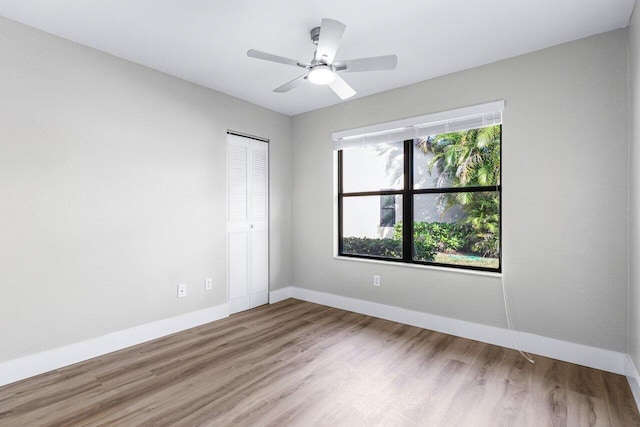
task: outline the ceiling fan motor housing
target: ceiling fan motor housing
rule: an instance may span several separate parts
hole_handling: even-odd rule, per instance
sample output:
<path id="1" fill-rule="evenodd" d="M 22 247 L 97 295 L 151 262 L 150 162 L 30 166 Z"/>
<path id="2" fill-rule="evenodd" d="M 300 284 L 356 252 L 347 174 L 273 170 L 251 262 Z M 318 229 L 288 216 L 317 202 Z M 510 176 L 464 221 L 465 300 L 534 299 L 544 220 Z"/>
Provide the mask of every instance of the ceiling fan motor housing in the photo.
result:
<path id="1" fill-rule="evenodd" d="M 316 45 L 318 45 L 321 27 L 314 27 L 310 32 L 311 41 Z"/>

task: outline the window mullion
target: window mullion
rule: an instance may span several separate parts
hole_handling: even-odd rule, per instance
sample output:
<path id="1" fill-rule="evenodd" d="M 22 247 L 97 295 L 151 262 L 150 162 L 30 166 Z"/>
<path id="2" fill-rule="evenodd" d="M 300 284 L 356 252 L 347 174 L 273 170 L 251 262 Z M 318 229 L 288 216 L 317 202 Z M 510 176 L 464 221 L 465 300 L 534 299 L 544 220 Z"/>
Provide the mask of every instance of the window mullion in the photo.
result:
<path id="1" fill-rule="evenodd" d="M 413 202 L 411 192 L 413 185 L 413 149 L 412 140 L 404 140 L 404 176 L 403 201 L 403 262 L 411 262 L 412 258 L 413 246 Z"/>
<path id="2" fill-rule="evenodd" d="M 471 193 L 476 192 L 501 191 L 501 185 L 496 185 L 494 186 L 465 187 L 458 187 L 440 188 L 442 187 L 419 189 L 412 190 L 412 194 L 435 194 L 458 193 Z"/>
<path id="3" fill-rule="evenodd" d="M 343 236 L 343 154 L 342 150 L 337 152 L 338 158 L 338 196 L 337 200 L 338 208 L 338 254 L 342 255 L 344 251 Z"/>
<path id="4" fill-rule="evenodd" d="M 395 195 L 402 195 L 405 190 L 383 190 L 381 191 L 369 191 L 357 192 L 343 193 L 342 195 L 345 197 L 349 197 L 372 196 Z"/>

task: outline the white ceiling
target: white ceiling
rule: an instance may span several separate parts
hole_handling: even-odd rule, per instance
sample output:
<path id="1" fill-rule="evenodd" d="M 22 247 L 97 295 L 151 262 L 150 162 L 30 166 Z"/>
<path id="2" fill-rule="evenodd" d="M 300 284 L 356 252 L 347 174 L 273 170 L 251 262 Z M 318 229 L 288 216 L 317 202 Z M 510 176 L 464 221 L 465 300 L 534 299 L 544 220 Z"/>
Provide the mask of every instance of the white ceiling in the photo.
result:
<path id="1" fill-rule="evenodd" d="M 288 93 L 278 94 L 271 90 L 305 72 L 300 68 L 248 58 L 245 51 L 252 48 L 306 62 L 313 57 L 314 47 L 309 38 L 309 31 L 325 17 L 345 22 L 347 28 L 336 60 L 393 54 L 398 55 L 398 67 L 392 71 L 344 74 L 343 78 L 358 92 L 356 98 L 384 91 L 595 34 L 627 26 L 636 0 L 197 0 L 0 0 L 0 15 L 80 43 L 285 114 L 292 115 L 336 104 L 341 101 L 329 88 L 308 82 Z"/>

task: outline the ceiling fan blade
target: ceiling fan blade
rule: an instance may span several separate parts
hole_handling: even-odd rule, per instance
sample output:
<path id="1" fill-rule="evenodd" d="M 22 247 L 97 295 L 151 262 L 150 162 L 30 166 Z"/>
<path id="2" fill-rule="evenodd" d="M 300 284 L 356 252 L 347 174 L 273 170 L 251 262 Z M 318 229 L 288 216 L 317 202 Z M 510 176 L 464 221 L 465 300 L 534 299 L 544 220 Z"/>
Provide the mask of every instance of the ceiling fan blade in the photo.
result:
<path id="1" fill-rule="evenodd" d="M 307 74 L 304 74 L 287 83 L 273 90 L 273 92 L 280 93 L 288 92 L 289 91 L 299 85 L 307 76 Z"/>
<path id="2" fill-rule="evenodd" d="M 331 89 L 343 100 L 347 99 L 355 95 L 356 91 L 347 84 L 340 76 L 336 74 L 334 80 L 328 84 Z"/>
<path id="3" fill-rule="evenodd" d="M 247 56 L 250 57 L 264 60 L 274 62 L 295 66 L 299 66 L 304 68 L 307 66 L 292 59 L 287 58 L 271 54 L 257 50 L 251 49 L 247 51 Z"/>
<path id="4" fill-rule="evenodd" d="M 385 56 L 381 56 L 341 61 L 333 64 L 336 71 L 349 72 L 374 71 L 391 70 L 395 69 L 397 65 L 397 55 L 387 55 Z"/>
<path id="5" fill-rule="evenodd" d="M 315 60 L 331 64 L 334 59 L 347 25 L 333 19 L 323 18 L 321 24 L 319 37 Z"/>

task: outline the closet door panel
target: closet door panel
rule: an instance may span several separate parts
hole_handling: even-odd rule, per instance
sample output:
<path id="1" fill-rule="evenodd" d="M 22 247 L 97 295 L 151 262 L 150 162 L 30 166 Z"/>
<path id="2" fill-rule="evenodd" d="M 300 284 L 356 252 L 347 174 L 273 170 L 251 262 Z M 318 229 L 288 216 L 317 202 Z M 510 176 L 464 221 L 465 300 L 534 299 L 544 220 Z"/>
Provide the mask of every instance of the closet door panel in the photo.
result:
<path id="1" fill-rule="evenodd" d="M 228 290 L 228 301 L 231 314 L 268 303 L 269 281 L 269 240 L 268 147 L 268 143 L 234 135 L 228 135 L 227 178 L 227 194 Z"/>

